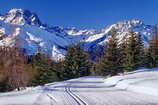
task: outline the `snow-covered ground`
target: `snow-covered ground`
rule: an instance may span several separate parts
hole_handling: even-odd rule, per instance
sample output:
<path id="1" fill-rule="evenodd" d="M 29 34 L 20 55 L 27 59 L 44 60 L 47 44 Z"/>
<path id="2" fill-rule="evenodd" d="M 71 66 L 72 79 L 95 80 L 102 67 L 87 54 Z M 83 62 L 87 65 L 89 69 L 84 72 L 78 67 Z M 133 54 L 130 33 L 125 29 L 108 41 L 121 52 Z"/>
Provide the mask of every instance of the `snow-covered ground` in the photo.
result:
<path id="1" fill-rule="evenodd" d="M 146 69 L 142 70 L 141 70 L 134 72 L 128 73 L 124 75 L 116 76 L 106 79 L 102 77 L 97 76 L 93 76 L 85 77 L 80 78 L 67 81 L 52 83 L 46 85 L 42 87 L 29 88 L 26 90 L 19 92 L 0 93 L 0 105 L 158 105 L 158 71 L 154 70 L 150 71 Z"/>

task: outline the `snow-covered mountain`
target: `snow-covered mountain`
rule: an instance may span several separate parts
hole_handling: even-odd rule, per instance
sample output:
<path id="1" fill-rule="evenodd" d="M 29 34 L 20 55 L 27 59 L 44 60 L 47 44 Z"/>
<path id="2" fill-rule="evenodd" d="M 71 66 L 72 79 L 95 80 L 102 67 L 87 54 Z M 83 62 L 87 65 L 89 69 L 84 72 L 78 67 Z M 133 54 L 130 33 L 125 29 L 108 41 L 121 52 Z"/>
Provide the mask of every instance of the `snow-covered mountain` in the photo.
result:
<path id="1" fill-rule="evenodd" d="M 105 47 L 107 39 L 108 39 L 113 31 L 116 31 L 118 35 L 120 42 L 124 40 L 122 38 L 126 36 L 128 32 L 132 31 L 137 32 L 141 34 L 145 44 L 147 45 L 148 44 L 148 40 L 151 38 L 152 34 L 152 26 L 144 24 L 142 21 L 136 19 L 132 20 L 119 22 L 102 29 L 101 31 L 91 30 L 86 29 L 82 30 L 80 30 L 74 27 L 69 28 L 65 28 L 60 26 L 51 26 L 46 24 L 42 24 L 42 23 L 36 14 L 31 12 L 27 10 L 19 9 L 11 9 L 9 12 L 4 15 L 0 15 L 0 46 L 14 46 L 18 44 L 19 47 L 23 48 L 28 55 L 32 55 L 33 54 L 39 49 L 44 52 L 46 52 L 55 60 L 63 59 L 66 53 L 67 47 L 72 44 L 76 44 L 80 41 L 84 49 L 94 54 L 96 47 L 103 48 Z"/>
<path id="2" fill-rule="evenodd" d="M 27 10 L 19 9 L 11 9 L 10 11 L 3 16 L 0 17 L 1 20 L 8 23 L 15 24 L 19 24 L 23 25 L 26 24 L 40 26 L 41 24 L 41 23 L 37 15 L 36 14 L 31 12 Z"/>

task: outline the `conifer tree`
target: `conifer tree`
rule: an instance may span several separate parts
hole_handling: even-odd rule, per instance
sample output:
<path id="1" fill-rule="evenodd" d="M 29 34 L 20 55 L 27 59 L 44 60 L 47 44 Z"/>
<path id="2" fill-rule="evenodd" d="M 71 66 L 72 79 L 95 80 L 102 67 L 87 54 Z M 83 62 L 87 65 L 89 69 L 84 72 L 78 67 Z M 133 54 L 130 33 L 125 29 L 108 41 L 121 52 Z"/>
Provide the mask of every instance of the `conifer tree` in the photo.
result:
<path id="1" fill-rule="evenodd" d="M 63 68 L 62 73 L 63 71 L 62 78 L 66 80 L 69 79 L 75 78 L 76 73 L 75 75 L 74 63 L 74 59 L 73 59 L 75 55 L 75 48 L 73 46 L 69 46 L 68 49 L 67 54 L 64 61 Z"/>
<path id="2" fill-rule="evenodd" d="M 136 50 L 137 58 L 136 56 L 137 62 L 136 67 L 144 67 L 145 65 L 145 61 L 146 63 L 145 59 L 146 61 L 145 49 L 144 43 L 140 34 L 139 32 L 136 37 L 138 37 L 136 39 L 137 45 Z"/>
<path id="3" fill-rule="evenodd" d="M 81 49 L 80 44 L 79 44 L 75 46 L 70 46 L 68 49 L 67 55 L 66 55 L 64 63 L 63 72 L 63 78 L 66 79 L 79 78 L 77 77 L 88 76 L 90 73 L 90 62 L 88 58 L 87 53 Z"/>
<path id="4" fill-rule="evenodd" d="M 74 62 L 74 66 L 76 71 L 78 75 L 76 76 L 80 77 L 84 76 L 88 76 L 90 73 L 91 66 L 90 61 L 88 57 L 88 53 L 87 53 L 81 49 L 80 44 L 78 44 L 75 48 Z"/>
<path id="5" fill-rule="evenodd" d="M 54 68 L 52 68 L 51 63 L 52 62 L 50 58 L 47 56 L 39 52 L 40 53 L 38 53 L 33 57 L 32 61 L 32 65 L 35 72 L 34 73 L 35 76 L 34 77 L 32 81 L 32 84 L 30 84 L 35 86 L 38 85 L 43 85 L 47 83 L 53 82 L 58 80 L 57 74 L 55 72 Z"/>
<path id="6" fill-rule="evenodd" d="M 51 66 L 52 66 L 55 71 L 55 74 L 56 72 L 58 79 L 59 77 L 59 81 L 64 79 L 63 78 L 62 75 L 63 77 L 63 66 L 64 60 L 60 60 L 57 62 L 53 62 Z"/>
<path id="7" fill-rule="evenodd" d="M 105 53 L 103 57 L 102 57 L 98 63 L 97 65 L 96 63 L 96 69 L 99 69 L 96 71 L 100 71 L 101 74 L 105 76 L 111 76 L 115 75 L 120 72 L 121 72 L 120 69 L 120 61 L 119 56 L 120 56 L 119 52 L 118 43 L 118 39 L 116 38 L 116 34 L 115 32 L 113 33 L 112 34 L 111 38 L 109 38 L 109 40 L 107 44 L 107 48 L 105 49 Z"/>
<path id="8" fill-rule="evenodd" d="M 141 66 L 143 66 L 144 60 L 143 62 L 144 58 L 143 60 L 144 54 L 144 46 L 143 42 L 141 38 L 141 35 L 139 35 L 133 32 L 130 32 L 129 35 L 130 35 L 128 39 L 126 39 L 123 46 L 125 48 L 122 48 L 123 52 L 122 55 L 123 53 L 122 57 L 123 55 L 123 59 L 122 63 L 124 71 L 131 71 Z"/>
<path id="9" fill-rule="evenodd" d="M 146 66 L 152 68 L 158 66 L 158 33 L 157 26 L 154 26 L 153 35 L 152 39 L 149 41 L 149 47 L 147 51 L 147 55 L 146 53 L 147 56 L 147 59 Z"/>

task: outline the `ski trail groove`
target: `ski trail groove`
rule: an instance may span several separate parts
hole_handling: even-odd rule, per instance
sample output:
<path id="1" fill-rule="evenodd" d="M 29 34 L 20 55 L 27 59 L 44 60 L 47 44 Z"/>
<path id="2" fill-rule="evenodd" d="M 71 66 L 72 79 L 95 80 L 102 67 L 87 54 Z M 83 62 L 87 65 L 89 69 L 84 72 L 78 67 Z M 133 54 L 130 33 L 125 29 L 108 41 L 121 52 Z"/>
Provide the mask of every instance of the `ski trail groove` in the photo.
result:
<path id="1" fill-rule="evenodd" d="M 87 105 L 84 101 L 74 94 L 70 91 L 70 87 L 66 86 L 65 89 L 68 94 L 75 100 L 78 105 Z"/>
<path id="2" fill-rule="evenodd" d="M 68 89 L 71 94 L 72 94 L 84 104 L 82 105 L 87 105 L 82 99 L 71 91 L 69 87 Z"/>
<path id="3" fill-rule="evenodd" d="M 67 87 L 65 87 L 66 92 L 73 98 L 78 105 L 82 105 L 73 95 L 72 96 L 70 92 L 69 92 Z"/>

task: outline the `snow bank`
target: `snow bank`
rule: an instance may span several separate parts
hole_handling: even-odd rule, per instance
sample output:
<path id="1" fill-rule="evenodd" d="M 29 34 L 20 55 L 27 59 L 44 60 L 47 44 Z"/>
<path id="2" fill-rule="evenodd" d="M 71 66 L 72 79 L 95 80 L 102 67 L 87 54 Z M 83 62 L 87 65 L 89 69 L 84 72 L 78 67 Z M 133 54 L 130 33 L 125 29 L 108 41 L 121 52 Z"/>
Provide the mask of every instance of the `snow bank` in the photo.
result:
<path id="1" fill-rule="evenodd" d="M 135 92 L 142 93 L 150 95 L 158 96 L 158 68 L 153 68 L 155 69 L 141 69 L 134 72 L 131 72 L 124 75 L 116 76 L 106 79 L 105 80 L 105 84 L 109 86 L 113 86 L 117 88 L 126 90 Z"/>

